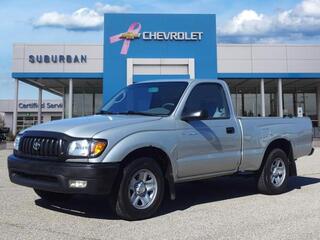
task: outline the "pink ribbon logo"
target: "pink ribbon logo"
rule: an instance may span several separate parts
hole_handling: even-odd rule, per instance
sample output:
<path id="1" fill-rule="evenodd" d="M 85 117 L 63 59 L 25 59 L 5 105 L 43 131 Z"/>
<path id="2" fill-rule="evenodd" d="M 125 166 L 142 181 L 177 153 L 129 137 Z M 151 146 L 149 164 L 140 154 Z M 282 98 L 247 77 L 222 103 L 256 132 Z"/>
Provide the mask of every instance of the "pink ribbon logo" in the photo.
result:
<path id="1" fill-rule="evenodd" d="M 115 43 L 122 40 L 124 41 L 122 47 L 120 54 L 125 55 L 128 53 L 129 48 L 131 40 L 133 40 L 140 37 L 141 24 L 137 22 L 133 22 L 129 27 L 127 31 L 110 37 L 109 40 L 111 44 Z"/>

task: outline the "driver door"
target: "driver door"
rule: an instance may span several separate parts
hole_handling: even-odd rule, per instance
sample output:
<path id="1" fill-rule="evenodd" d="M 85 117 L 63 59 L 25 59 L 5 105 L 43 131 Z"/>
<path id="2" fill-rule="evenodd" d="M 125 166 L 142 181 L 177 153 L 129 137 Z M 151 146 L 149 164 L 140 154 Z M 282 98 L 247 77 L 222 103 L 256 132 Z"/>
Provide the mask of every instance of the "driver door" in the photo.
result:
<path id="1" fill-rule="evenodd" d="M 223 87 L 217 83 L 200 83 L 194 87 L 189 96 L 184 107 L 182 115 L 186 115 L 201 111 L 206 112 L 207 117 L 203 119 L 196 119 L 188 121 L 179 121 L 178 125 L 179 132 L 178 155 L 178 177 L 183 178 L 227 172 L 234 172 L 237 168 L 240 161 L 241 135 L 236 119 L 230 116 L 230 112 Z"/>

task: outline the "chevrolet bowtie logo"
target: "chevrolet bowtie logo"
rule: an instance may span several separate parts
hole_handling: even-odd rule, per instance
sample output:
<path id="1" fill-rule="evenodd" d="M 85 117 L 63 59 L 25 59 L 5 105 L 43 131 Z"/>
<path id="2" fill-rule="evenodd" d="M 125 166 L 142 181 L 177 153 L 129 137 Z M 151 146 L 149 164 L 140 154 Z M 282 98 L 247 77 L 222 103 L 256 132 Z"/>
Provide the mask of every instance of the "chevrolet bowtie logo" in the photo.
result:
<path id="1" fill-rule="evenodd" d="M 110 36 L 109 41 L 111 44 L 121 41 L 123 41 L 122 47 L 120 53 L 120 54 L 125 55 L 127 54 L 129 49 L 130 43 L 133 40 L 140 37 L 141 24 L 137 22 L 133 22 L 129 27 L 127 30 L 127 32 L 123 32 L 112 36 Z"/>
<path id="2" fill-rule="evenodd" d="M 122 33 L 120 37 L 121 39 L 132 40 L 140 37 L 140 33 L 130 32 L 125 32 L 127 33 Z"/>

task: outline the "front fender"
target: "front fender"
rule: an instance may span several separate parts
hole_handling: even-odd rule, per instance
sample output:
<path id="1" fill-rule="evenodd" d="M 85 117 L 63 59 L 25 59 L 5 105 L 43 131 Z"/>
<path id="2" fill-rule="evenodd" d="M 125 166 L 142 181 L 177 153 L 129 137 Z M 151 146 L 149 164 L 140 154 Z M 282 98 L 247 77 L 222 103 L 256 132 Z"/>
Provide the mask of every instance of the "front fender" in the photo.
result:
<path id="1" fill-rule="evenodd" d="M 136 150 L 145 147 L 155 147 L 160 149 L 167 154 L 171 162 L 174 177 L 176 176 L 177 170 L 176 162 L 177 156 L 177 137 L 175 131 L 169 130 L 165 130 L 163 131 L 147 131 L 135 133 L 124 138 L 113 146 L 108 152 L 105 156 L 102 162 L 121 162 L 127 155 Z"/>

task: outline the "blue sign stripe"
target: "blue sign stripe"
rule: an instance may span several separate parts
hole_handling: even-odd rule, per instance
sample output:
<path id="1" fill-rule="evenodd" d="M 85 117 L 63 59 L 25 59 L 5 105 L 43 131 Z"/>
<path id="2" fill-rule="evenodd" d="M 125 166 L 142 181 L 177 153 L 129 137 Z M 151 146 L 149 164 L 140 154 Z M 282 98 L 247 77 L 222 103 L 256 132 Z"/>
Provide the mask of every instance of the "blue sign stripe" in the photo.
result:
<path id="1" fill-rule="evenodd" d="M 278 78 L 301 79 L 308 79 L 320 78 L 320 73 L 218 73 L 218 78 L 227 79 L 252 78 L 250 79 L 263 78 Z M 34 72 L 23 73 L 19 72 L 12 72 L 12 78 L 48 78 L 46 79 L 55 78 L 65 78 L 94 79 L 103 79 L 103 73 L 62 73 L 42 72 L 44 73 Z M 182 78 L 189 78 L 189 75 L 134 75 L 139 76 L 138 78 L 150 79 L 161 78 L 167 79 Z"/>
<path id="2" fill-rule="evenodd" d="M 16 72 L 12 73 L 12 78 L 18 78 L 16 79 L 22 78 L 20 79 L 27 78 L 48 78 L 46 79 L 55 78 L 70 78 L 89 79 L 102 79 L 103 77 L 103 73 L 59 73 L 45 72 L 41 73 L 37 72 L 33 72 L 23 73 Z"/>
<path id="3" fill-rule="evenodd" d="M 309 79 L 316 78 L 320 78 L 320 73 L 218 73 L 218 78 L 225 79 L 242 79 L 240 78 L 250 79 L 273 78 L 282 78 L 287 79 L 285 78 L 292 79 L 306 79 L 311 78 Z"/>

